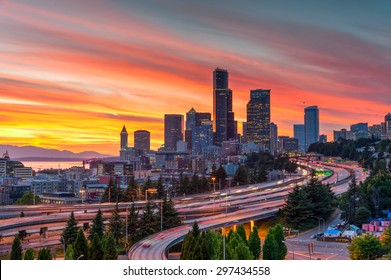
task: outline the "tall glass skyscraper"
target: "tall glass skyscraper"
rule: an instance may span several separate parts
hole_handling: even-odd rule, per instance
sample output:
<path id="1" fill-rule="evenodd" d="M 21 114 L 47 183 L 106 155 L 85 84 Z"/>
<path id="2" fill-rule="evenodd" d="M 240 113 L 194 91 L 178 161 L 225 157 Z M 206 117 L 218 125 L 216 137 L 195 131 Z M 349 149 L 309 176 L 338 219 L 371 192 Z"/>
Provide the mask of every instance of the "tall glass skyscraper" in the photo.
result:
<path id="1" fill-rule="evenodd" d="M 313 143 L 314 143 L 318 142 L 319 138 L 319 111 L 318 106 L 311 106 L 305 108 L 304 124 L 305 126 L 305 150 L 307 151 L 309 146 Z"/>
<path id="2" fill-rule="evenodd" d="M 232 90 L 229 89 L 228 84 L 228 71 L 224 69 L 216 68 L 213 73 L 213 113 L 215 136 L 215 144 L 220 145 L 224 141 L 235 138 L 234 125 L 234 114 L 232 110 Z"/>
<path id="3" fill-rule="evenodd" d="M 250 91 L 250 100 L 247 105 L 247 142 L 253 142 L 259 146 L 263 147 L 266 149 L 270 149 L 270 89 L 258 89 Z"/>
<path id="4" fill-rule="evenodd" d="M 298 141 L 298 148 L 299 152 L 304 152 L 305 150 L 305 125 L 303 124 L 295 124 L 293 125 L 294 135 L 294 139 L 295 137 Z"/>
<path id="5" fill-rule="evenodd" d="M 183 115 L 175 114 L 165 114 L 164 117 L 164 136 L 165 150 L 171 151 L 175 151 L 176 149 L 176 145 L 179 140 L 183 140 L 183 135 L 184 117 Z"/>

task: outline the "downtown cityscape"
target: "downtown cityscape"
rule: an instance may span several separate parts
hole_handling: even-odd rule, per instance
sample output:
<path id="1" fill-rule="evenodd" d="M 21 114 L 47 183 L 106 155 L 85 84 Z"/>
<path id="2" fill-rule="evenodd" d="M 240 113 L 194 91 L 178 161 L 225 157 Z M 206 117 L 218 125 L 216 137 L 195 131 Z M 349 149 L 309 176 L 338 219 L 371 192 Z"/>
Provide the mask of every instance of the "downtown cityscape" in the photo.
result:
<path id="1" fill-rule="evenodd" d="M 386 12 L 391 10 L 388 4 L 358 4 L 356 12 L 343 17 L 332 4 L 276 4 L 247 2 L 243 8 L 237 3 L 203 1 L 185 4 L 172 0 L 166 6 L 156 1 L 97 1 L 95 9 L 89 10 L 92 1 L 53 4 L 44 0 L 35 6 L 23 0 L 0 2 L 0 88 L 0 102 L 4 108 L 0 114 L 0 250 L 1 260 L 319 260 L 391 260 L 391 101 L 388 81 L 391 70 L 389 31 L 383 28 L 391 26 Z M 242 275 L 269 274 L 268 267 L 246 270 Z M 379 14 L 380 23 L 370 16 L 362 18 L 368 8 Z M 129 267 L 125 275 L 139 275 Z M 329 19 L 320 11 L 330 11 Z"/>

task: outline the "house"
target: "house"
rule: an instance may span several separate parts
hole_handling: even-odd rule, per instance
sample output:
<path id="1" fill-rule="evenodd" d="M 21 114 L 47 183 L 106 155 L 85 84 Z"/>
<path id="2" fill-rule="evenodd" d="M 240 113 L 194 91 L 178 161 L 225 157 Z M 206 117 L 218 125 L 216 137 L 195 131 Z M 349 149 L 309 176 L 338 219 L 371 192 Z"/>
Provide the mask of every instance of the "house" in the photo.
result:
<path id="1" fill-rule="evenodd" d="M 383 232 L 386 228 L 391 226 L 391 219 L 387 218 L 388 219 L 382 219 L 380 218 L 376 220 L 372 220 L 370 223 L 362 225 L 362 229 L 366 232 L 370 233 Z"/>

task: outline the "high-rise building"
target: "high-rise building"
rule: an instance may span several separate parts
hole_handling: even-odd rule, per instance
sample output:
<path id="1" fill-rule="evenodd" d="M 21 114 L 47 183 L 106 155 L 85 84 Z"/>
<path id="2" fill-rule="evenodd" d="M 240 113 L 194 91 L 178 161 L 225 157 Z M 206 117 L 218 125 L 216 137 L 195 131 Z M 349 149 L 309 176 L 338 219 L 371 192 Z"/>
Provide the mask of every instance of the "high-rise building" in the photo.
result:
<path id="1" fill-rule="evenodd" d="M 339 141 L 341 139 L 347 139 L 347 131 L 346 129 L 342 129 L 338 131 L 334 130 L 333 133 L 334 142 L 335 141 Z"/>
<path id="2" fill-rule="evenodd" d="M 391 134 L 391 115 L 389 112 L 385 117 L 385 134 Z"/>
<path id="3" fill-rule="evenodd" d="M 220 68 L 216 68 L 213 73 L 213 113 L 215 136 L 215 142 L 217 145 L 221 145 L 223 141 L 235 138 L 234 127 L 234 113 L 232 110 L 232 90 L 228 86 L 228 71 Z"/>
<path id="4" fill-rule="evenodd" d="M 368 131 L 370 135 L 370 137 L 380 138 L 383 133 L 382 126 L 381 124 L 375 124 L 373 125 L 368 127 Z"/>
<path id="5" fill-rule="evenodd" d="M 270 126 L 270 150 L 273 154 L 277 154 L 278 146 L 278 127 L 275 123 L 271 123 Z"/>
<path id="6" fill-rule="evenodd" d="M 270 149 L 270 89 L 258 89 L 250 91 L 250 100 L 247 105 L 247 141 L 252 142 L 266 149 Z"/>
<path id="7" fill-rule="evenodd" d="M 193 108 L 191 108 L 186 114 L 186 120 L 185 141 L 187 142 L 188 146 L 188 150 L 191 150 L 192 148 L 192 130 L 196 125 L 196 110 Z"/>
<path id="8" fill-rule="evenodd" d="M 134 147 L 137 153 L 142 154 L 144 154 L 150 151 L 150 132 L 145 130 L 138 130 L 134 132 Z"/>
<path id="9" fill-rule="evenodd" d="M 170 151 L 175 151 L 177 142 L 181 140 L 183 141 L 183 132 L 184 120 L 184 116 L 179 114 L 165 114 L 164 117 L 164 140 L 165 150 Z"/>
<path id="10" fill-rule="evenodd" d="M 201 122 L 201 125 L 193 127 L 192 140 L 192 154 L 195 155 L 201 155 L 202 153 L 202 149 L 207 147 L 213 145 L 213 122 L 210 120 L 205 120 Z"/>
<path id="11" fill-rule="evenodd" d="M 323 134 L 319 136 L 319 142 L 323 143 L 327 143 L 327 135 Z"/>
<path id="12" fill-rule="evenodd" d="M 368 123 L 359 123 L 351 125 L 351 131 L 354 135 L 355 140 L 361 138 L 367 138 L 369 137 L 368 128 Z"/>
<path id="13" fill-rule="evenodd" d="M 306 151 L 308 150 L 309 146 L 313 143 L 314 143 L 318 142 L 319 138 L 319 111 L 318 106 L 311 106 L 305 108 L 304 124 L 305 126 L 305 147 Z"/>
<path id="14" fill-rule="evenodd" d="M 120 134 L 120 150 L 126 150 L 128 146 L 128 135 L 125 125 L 124 125 L 122 130 Z"/>
<path id="15" fill-rule="evenodd" d="M 249 142 L 247 140 L 247 122 L 242 122 L 242 141 L 240 142 L 245 143 Z"/>
<path id="16" fill-rule="evenodd" d="M 294 139 L 295 137 L 298 141 L 298 143 L 299 149 L 298 147 L 299 152 L 305 152 L 305 125 L 303 124 L 295 124 L 293 125 L 294 135 Z"/>
<path id="17" fill-rule="evenodd" d="M 284 152 L 297 152 L 299 147 L 298 144 L 298 139 L 288 137 L 290 138 L 287 138 L 283 139 L 283 148 Z"/>
<path id="18" fill-rule="evenodd" d="M 211 113 L 205 112 L 196 112 L 195 117 L 195 126 L 201 126 L 203 121 L 211 121 Z"/>

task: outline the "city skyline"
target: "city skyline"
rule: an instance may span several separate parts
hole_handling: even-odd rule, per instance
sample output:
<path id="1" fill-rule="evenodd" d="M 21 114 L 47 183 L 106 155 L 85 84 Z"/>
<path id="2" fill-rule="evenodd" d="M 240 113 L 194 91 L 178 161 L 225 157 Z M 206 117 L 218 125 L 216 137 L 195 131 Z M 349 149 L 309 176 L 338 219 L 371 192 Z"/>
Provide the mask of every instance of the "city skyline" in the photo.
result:
<path id="1" fill-rule="evenodd" d="M 333 131 L 366 121 L 371 125 L 382 122 L 391 104 L 388 78 L 391 71 L 389 48 L 390 5 L 385 3 L 362 3 L 354 7 L 354 13 L 349 12 L 353 2 L 338 3 L 296 4 L 287 2 L 271 3 L 265 2 L 245 5 L 215 1 L 211 3 L 204 1 L 184 5 L 179 1 L 168 1 L 164 5 L 155 1 L 129 4 L 123 1 L 89 1 L 54 4 L 50 1 L 36 1 L 33 6 L 26 1 L 1 1 L 0 18 L 0 62 L 0 102 L 3 106 L 0 115 L 0 143 L 21 146 L 31 145 L 41 147 L 75 151 L 93 150 L 114 155 L 118 153 L 118 132 L 125 123 L 129 132 L 145 130 L 151 131 L 151 148 L 156 149 L 163 143 L 164 114 L 184 114 L 192 107 L 202 112 L 213 112 L 213 87 L 211 73 L 218 66 L 230 72 L 230 88 L 233 92 L 233 110 L 238 123 L 245 121 L 249 90 L 256 88 L 270 88 L 273 92 L 271 121 L 278 125 L 279 135 L 293 135 L 292 124 L 302 123 L 304 106 L 320 105 L 320 134 L 326 134 L 331 140 Z"/>

